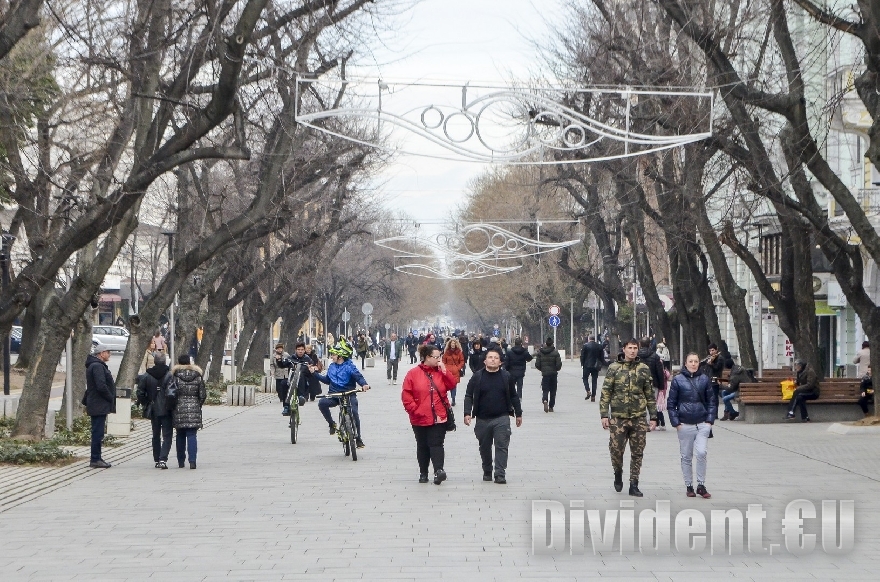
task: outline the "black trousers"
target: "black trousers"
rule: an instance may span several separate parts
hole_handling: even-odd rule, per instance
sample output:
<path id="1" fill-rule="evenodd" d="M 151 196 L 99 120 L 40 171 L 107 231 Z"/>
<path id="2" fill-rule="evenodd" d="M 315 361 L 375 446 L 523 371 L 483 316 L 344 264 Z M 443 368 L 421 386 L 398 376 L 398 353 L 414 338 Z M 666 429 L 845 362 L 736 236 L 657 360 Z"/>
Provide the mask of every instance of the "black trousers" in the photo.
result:
<path id="1" fill-rule="evenodd" d="M 171 447 L 172 441 L 172 424 L 173 418 L 171 414 L 155 417 L 151 417 L 152 431 L 152 445 L 154 462 L 165 461 L 167 462 Z"/>
<path id="2" fill-rule="evenodd" d="M 597 382 L 599 370 L 598 368 L 584 368 L 583 369 L 583 383 L 588 396 L 595 397 L 597 390 Z"/>
<path id="3" fill-rule="evenodd" d="M 557 389 L 558 373 L 551 374 L 542 376 L 541 387 L 542 385 L 542 401 L 549 401 L 549 408 L 554 408 L 555 404 Z"/>
<path id="4" fill-rule="evenodd" d="M 800 408 L 801 419 L 805 420 L 808 416 L 806 401 L 818 399 L 819 395 L 817 391 L 811 388 L 806 387 L 802 388 L 797 388 L 794 392 L 790 402 L 789 414 L 793 415 L 796 408 Z"/>
<path id="5" fill-rule="evenodd" d="M 288 379 L 285 378 L 281 379 L 276 379 L 276 391 L 281 402 L 284 403 L 287 397 L 288 392 L 289 388 L 289 384 Z"/>
<path id="6" fill-rule="evenodd" d="M 435 472 L 444 468 L 445 453 L 444 446 L 446 432 L 444 424 L 435 424 L 430 426 L 412 426 L 417 445 L 417 458 L 420 470 L 420 474 L 428 474 L 429 462 L 433 464 Z"/>

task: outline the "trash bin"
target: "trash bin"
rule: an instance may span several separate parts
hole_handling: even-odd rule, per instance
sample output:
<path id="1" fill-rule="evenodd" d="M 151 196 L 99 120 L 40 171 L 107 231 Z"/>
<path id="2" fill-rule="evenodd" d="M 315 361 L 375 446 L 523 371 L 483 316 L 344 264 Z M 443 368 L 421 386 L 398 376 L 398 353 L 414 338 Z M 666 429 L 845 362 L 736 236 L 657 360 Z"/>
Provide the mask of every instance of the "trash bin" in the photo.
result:
<path id="1" fill-rule="evenodd" d="M 131 431 L 131 402 L 132 388 L 117 387 L 116 394 L 116 413 L 108 415 L 107 422 L 107 433 L 116 436 L 128 436 Z"/>

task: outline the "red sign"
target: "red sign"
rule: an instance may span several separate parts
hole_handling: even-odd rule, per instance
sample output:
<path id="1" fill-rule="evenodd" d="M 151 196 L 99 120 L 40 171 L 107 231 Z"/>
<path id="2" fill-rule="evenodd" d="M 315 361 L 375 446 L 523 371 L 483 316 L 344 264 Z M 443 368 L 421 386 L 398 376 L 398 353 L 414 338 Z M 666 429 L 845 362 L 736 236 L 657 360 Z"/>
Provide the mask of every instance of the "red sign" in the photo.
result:
<path id="1" fill-rule="evenodd" d="M 793 357 L 794 353 L 793 350 L 793 346 L 792 342 L 788 339 L 786 337 L 785 344 L 785 357 Z"/>

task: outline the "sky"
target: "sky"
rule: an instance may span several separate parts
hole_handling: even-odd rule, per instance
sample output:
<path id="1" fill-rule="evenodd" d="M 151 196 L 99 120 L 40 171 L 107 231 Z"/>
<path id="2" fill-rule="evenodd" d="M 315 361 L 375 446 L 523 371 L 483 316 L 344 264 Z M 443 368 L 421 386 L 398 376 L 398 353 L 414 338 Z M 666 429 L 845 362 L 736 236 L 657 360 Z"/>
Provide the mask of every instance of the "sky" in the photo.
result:
<path id="1" fill-rule="evenodd" d="M 512 78 L 526 78 L 540 67 L 540 60 L 532 40 L 551 34 L 552 23 L 559 21 L 562 0 L 423 0 L 398 18 L 397 31 L 367 59 L 360 59 L 361 65 L 352 72 L 357 76 L 408 81 L 447 81 L 452 84 L 468 82 L 496 84 L 500 87 L 506 86 Z M 404 212 L 416 220 L 424 221 L 442 219 L 453 212 L 469 182 L 487 169 L 486 164 L 466 163 L 399 154 L 376 178 L 375 183 L 380 192 L 383 205 Z M 456 93 L 460 102 L 460 88 L 454 93 L 440 89 L 432 96 L 429 88 L 418 91 L 419 99 L 432 99 L 417 105 L 426 106 L 438 100 L 455 106 Z M 427 145 L 414 138 L 404 138 L 406 149 L 415 151 Z M 368 67 L 369 59 L 376 63 Z"/>

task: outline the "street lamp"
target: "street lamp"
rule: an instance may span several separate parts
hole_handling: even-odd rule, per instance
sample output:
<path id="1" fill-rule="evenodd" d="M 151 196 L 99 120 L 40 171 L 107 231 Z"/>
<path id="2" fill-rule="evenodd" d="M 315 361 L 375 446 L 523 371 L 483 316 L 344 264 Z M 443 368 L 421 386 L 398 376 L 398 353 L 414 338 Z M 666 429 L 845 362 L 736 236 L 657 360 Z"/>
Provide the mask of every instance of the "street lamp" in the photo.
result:
<path id="1" fill-rule="evenodd" d="M 757 376 L 760 377 L 763 375 L 763 297 L 759 289 L 756 289 L 757 301 L 758 332 L 757 345 L 757 363 L 758 369 Z M 749 225 L 758 228 L 758 256 L 759 264 L 763 266 L 763 244 L 762 231 L 765 226 L 771 226 L 767 223 L 762 221 L 757 221 Z"/>
<path id="2" fill-rule="evenodd" d="M 2 285 L 2 292 L 6 291 L 10 282 L 9 273 L 9 268 L 11 260 L 11 247 L 16 237 L 11 234 L 3 232 L 2 235 L 2 245 L 0 245 L 0 266 Z M 10 334 L 8 331 L 3 338 L 3 386 L 4 395 L 10 395 L 10 368 L 11 364 L 10 347 Z"/>
<path id="3" fill-rule="evenodd" d="M 169 312 L 170 318 L 170 327 L 169 354 L 173 361 L 175 354 L 174 348 L 175 334 L 175 303 L 177 299 L 177 292 L 172 301 Z M 173 244 L 175 233 L 174 231 L 162 231 L 162 235 L 168 237 L 168 246 L 167 251 L 169 271 L 173 268 Z"/>

